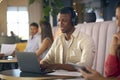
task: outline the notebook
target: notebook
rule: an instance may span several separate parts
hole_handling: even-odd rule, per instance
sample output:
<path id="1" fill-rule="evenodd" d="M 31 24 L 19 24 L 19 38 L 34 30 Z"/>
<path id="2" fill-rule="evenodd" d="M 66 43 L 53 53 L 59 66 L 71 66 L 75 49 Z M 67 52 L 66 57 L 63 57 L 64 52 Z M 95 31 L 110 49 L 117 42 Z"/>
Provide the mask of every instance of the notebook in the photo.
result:
<path id="1" fill-rule="evenodd" d="M 48 69 L 43 71 L 41 67 L 40 66 L 39 62 L 38 62 L 36 54 L 33 52 L 16 52 L 16 54 L 18 62 L 19 67 L 22 72 L 30 72 L 34 73 L 47 74 L 45 73 L 54 72 L 52 70 L 48 70 Z"/>

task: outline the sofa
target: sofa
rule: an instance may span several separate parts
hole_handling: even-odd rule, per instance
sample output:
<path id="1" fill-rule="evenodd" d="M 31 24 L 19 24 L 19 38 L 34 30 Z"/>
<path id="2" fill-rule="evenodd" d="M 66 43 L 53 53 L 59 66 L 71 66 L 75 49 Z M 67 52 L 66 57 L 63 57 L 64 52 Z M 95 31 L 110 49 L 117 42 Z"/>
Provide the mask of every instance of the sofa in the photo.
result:
<path id="1" fill-rule="evenodd" d="M 2 36 L 0 36 L 0 47 L 1 49 L 1 44 L 15 44 L 15 37 Z"/>
<path id="2" fill-rule="evenodd" d="M 106 22 L 101 22 L 89 23 L 79 24 L 76 26 L 77 30 L 85 33 L 91 36 L 93 39 L 95 43 L 96 53 L 93 65 L 93 67 L 91 68 L 95 69 L 103 75 L 104 75 L 104 63 L 107 56 L 109 52 L 109 48 L 112 37 L 112 36 L 116 31 L 117 33 L 117 27 L 115 21 L 104 21 Z M 53 27 L 53 35 L 56 36 L 56 35 L 59 31 L 57 27 Z"/>
<path id="3" fill-rule="evenodd" d="M 0 44 L 6 43 L 7 44 L 14 44 L 15 42 L 15 37 L 2 36 L 0 36 Z"/>

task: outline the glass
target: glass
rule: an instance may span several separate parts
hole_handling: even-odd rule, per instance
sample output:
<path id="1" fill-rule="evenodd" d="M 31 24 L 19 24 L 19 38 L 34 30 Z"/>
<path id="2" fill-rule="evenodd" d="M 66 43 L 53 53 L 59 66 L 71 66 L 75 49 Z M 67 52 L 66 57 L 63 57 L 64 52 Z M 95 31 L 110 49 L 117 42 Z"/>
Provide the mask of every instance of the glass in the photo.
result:
<path id="1" fill-rule="evenodd" d="M 27 7 L 19 6 L 21 7 L 13 6 L 9 6 L 7 9 L 7 35 L 10 36 L 11 36 L 10 31 L 12 31 L 18 36 L 20 37 L 18 38 L 22 38 L 24 40 L 25 39 L 26 41 L 29 37 L 29 25 L 28 16 L 28 12 Z"/>

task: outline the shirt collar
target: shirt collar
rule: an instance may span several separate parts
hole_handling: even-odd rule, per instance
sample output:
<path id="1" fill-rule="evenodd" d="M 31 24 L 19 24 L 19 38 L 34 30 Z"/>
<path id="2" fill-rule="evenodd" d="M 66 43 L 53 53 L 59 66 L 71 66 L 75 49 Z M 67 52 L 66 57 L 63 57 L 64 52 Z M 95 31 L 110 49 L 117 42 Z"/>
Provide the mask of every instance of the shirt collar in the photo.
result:
<path id="1" fill-rule="evenodd" d="M 76 37 L 78 36 L 79 32 L 75 27 L 75 29 L 74 31 L 71 35 L 71 36 Z M 64 35 L 65 37 L 65 34 Z"/>
<path id="2" fill-rule="evenodd" d="M 75 27 L 74 33 L 73 31 L 72 36 L 77 37 L 79 33 L 79 32 Z"/>
<path id="3" fill-rule="evenodd" d="M 40 35 L 40 33 L 38 31 L 34 36 L 33 34 L 33 38 L 34 38 Z M 31 37 L 32 39 L 32 36 Z"/>

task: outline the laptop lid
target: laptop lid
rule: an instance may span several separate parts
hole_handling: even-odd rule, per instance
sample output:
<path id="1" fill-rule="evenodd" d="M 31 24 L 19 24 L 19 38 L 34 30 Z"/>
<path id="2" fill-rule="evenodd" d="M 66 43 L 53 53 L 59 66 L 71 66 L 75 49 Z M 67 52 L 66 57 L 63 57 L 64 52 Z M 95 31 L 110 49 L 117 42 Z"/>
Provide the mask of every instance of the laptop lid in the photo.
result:
<path id="1" fill-rule="evenodd" d="M 35 53 L 33 52 L 16 52 L 16 56 L 17 56 L 18 63 L 20 70 L 24 72 L 28 72 L 41 73 L 48 73 L 46 72 L 41 71 L 40 65 L 37 59 L 37 57 Z"/>

